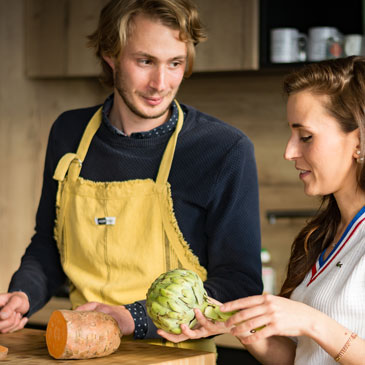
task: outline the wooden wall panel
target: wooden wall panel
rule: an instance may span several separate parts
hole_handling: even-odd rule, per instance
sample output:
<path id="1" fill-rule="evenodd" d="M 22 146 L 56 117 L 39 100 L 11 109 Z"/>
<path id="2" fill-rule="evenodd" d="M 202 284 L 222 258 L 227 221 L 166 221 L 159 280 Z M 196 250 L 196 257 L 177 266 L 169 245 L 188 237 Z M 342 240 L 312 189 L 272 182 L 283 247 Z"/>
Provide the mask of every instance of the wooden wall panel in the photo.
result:
<path id="1" fill-rule="evenodd" d="M 100 11 L 107 0 L 71 0 L 69 3 L 69 25 L 67 34 L 68 46 L 69 50 L 68 54 L 67 71 L 67 75 L 86 76 L 95 76 L 98 65 L 97 60 L 92 50 L 86 46 L 88 36 L 94 31 L 97 24 Z"/>
<path id="2" fill-rule="evenodd" d="M 276 71 L 272 72 L 223 73 L 206 75 L 202 74 L 194 75 L 189 79 L 184 81 L 179 92 L 180 101 L 190 104 L 207 113 L 216 116 L 243 131 L 254 143 L 258 172 L 259 181 L 262 246 L 267 248 L 272 254 L 272 263 L 277 272 L 277 287 L 281 286 L 289 256 L 291 244 L 296 235 L 305 223 L 305 219 L 280 219 L 274 224 L 269 224 L 265 214 L 269 210 L 281 210 L 315 209 L 318 205 L 317 199 L 305 196 L 302 185 L 292 162 L 284 160 L 283 155 L 289 135 L 289 128 L 286 120 L 285 109 L 285 100 L 282 94 L 281 89 L 284 73 Z"/>
<path id="3" fill-rule="evenodd" d="M 1 81 L 0 86 L 0 169 L 1 173 L 0 188 L 0 292 L 6 290 L 12 274 L 19 265 L 21 257 L 34 231 L 35 215 L 40 195 L 45 151 L 49 130 L 56 117 L 64 110 L 84 106 L 92 105 L 103 101 L 106 93 L 95 79 L 87 80 L 43 80 L 33 81 L 25 77 L 24 50 L 24 39 L 25 33 L 23 15 L 25 2 L 21 0 L 0 1 L 0 52 L 2 63 L 0 70 Z"/>
<path id="4" fill-rule="evenodd" d="M 259 4 L 260 0 L 243 0 L 242 3 L 242 12 L 243 20 L 241 30 L 242 28 L 242 43 L 241 45 L 242 49 L 241 68 L 245 70 L 257 70 L 259 67 Z"/>
<path id="5" fill-rule="evenodd" d="M 66 37 L 68 26 L 68 0 L 25 0 L 24 20 L 26 24 L 25 41 L 26 52 L 25 56 L 26 60 L 26 74 L 31 77 L 35 76 L 52 77 L 58 77 L 66 74 L 67 68 L 67 62 L 68 46 Z"/>
<path id="6" fill-rule="evenodd" d="M 208 40 L 197 46 L 197 54 L 195 66 L 195 70 L 210 70 L 214 71 L 231 69 L 232 70 L 239 70 L 241 67 L 241 46 L 242 42 L 241 24 L 242 20 L 241 11 L 242 5 L 241 0 L 230 0 L 232 7 L 236 8 L 237 12 L 232 17 L 232 11 L 227 7 L 226 3 L 219 0 L 197 0 L 196 3 L 199 9 L 203 21 L 206 25 L 208 29 Z M 211 40 L 213 39 L 219 44 L 221 48 L 220 52 L 217 52 L 217 48 Z"/>
<path id="7" fill-rule="evenodd" d="M 258 164 L 259 179 L 261 184 L 291 183 L 298 183 L 297 175 L 291 164 L 283 159 L 283 154 L 289 134 L 289 129 L 286 121 L 285 110 L 285 102 L 281 92 L 282 74 L 264 74 L 252 72 L 246 73 L 202 74 L 194 76 L 190 79 L 184 81 L 180 89 L 180 99 L 200 109 L 221 119 L 245 132 L 255 144 L 255 151 Z"/>

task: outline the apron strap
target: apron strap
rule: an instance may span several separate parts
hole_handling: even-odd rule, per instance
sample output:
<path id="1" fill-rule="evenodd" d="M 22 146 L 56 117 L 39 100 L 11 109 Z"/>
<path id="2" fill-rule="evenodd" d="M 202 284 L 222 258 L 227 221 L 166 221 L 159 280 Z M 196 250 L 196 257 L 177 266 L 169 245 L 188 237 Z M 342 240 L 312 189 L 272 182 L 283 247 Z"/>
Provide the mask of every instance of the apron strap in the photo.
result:
<path id="1" fill-rule="evenodd" d="M 161 162 L 156 180 L 156 185 L 161 185 L 166 183 L 170 172 L 171 167 L 176 146 L 177 142 L 178 135 L 183 125 L 183 113 L 179 104 L 176 99 L 174 101 L 178 109 L 178 121 L 175 130 L 168 143 L 166 148 Z"/>
<path id="2" fill-rule="evenodd" d="M 82 165 L 82 161 L 79 158 L 75 153 L 67 153 L 60 159 L 57 165 L 56 169 L 52 178 L 58 181 L 63 181 L 71 163 L 75 161 L 76 162 L 80 165 L 80 169 Z"/>
<path id="3" fill-rule="evenodd" d="M 68 153 L 63 156 L 58 163 L 53 178 L 59 181 L 63 181 L 66 175 L 67 171 L 69 171 L 68 176 L 72 181 L 76 181 L 80 173 L 83 162 L 91 142 L 102 121 L 102 107 L 100 107 L 95 113 L 89 122 L 84 132 L 79 145 L 76 153 Z"/>
<path id="4" fill-rule="evenodd" d="M 89 122 L 84 132 L 76 153 L 68 153 L 63 156 L 58 163 L 53 178 L 59 181 L 63 181 L 68 170 L 68 176 L 74 182 L 79 176 L 83 162 L 93 137 L 100 126 L 102 119 L 102 107 L 100 107 L 93 116 Z M 167 145 L 161 162 L 156 180 L 156 184 L 166 184 L 170 171 L 178 136 L 183 124 L 183 113 L 177 100 L 174 101 L 178 109 L 178 120 L 176 128 Z"/>

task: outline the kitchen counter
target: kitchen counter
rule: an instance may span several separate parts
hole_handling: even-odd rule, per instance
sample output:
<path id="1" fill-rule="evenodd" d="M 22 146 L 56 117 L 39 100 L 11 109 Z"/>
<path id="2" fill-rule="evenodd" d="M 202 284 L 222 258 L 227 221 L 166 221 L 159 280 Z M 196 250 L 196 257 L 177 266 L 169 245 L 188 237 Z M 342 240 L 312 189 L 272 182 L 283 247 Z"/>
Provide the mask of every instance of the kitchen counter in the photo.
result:
<path id="1" fill-rule="evenodd" d="M 117 351 L 109 356 L 98 358 L 82 360 L 54 360 L 48 353 L 46 343 L 44 330 L 24 329 L 23 330 L 8 334 L 0 334 L 0 344 L 9 348 L 8 355 L 5 360 L 0 361 L 1 364 L 31 365 L 54 364 L 84 364 L 125 365 L 145 365 L 149 364 L 170 365 L 215 365 L 217 356 L 213 353 L 191 350 L 158 346 L 135 341 L 123 341 Z"/>

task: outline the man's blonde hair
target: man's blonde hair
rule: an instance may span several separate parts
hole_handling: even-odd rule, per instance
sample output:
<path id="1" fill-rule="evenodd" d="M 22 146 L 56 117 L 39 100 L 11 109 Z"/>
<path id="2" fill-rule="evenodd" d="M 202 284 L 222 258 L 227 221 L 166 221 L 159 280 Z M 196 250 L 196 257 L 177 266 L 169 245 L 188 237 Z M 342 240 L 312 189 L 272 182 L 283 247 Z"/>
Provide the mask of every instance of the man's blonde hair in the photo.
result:
<path id="1" fill-rule="evenodd" d="M 184 76 L 188 78 L 191 74 L 195 57 L 195 45 L 207 39 L 205 29 L 199 17 L 198 11 L 194 3 L 189 0 L 110 0 L 102 10 L 100 16 L 98 26 L 95 32 L 90 35 L 88 45 L 93 48 L 101 63 L 103 71 L 101 80 L 105 85 L 114 87 L 113 71 L 109 65 L 103 58 L 103 56 L 108 56 L 114 59 L 118 58 L 129 38 L 131 31 L 133 31 L 132 22 L 135 16 L 139 14 L 143 14 L 159 21 L 163 24 L 173 29 L 179 30 L 181 40 L 187 43 L 187 65 Z"/>

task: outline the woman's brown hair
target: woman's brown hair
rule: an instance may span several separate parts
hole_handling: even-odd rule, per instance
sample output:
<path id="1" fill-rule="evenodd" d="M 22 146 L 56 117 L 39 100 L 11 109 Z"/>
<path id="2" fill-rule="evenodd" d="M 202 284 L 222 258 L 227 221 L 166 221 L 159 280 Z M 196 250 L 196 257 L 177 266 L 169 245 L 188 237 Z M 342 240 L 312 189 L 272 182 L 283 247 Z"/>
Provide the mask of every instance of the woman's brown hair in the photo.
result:
<path id="1" fill-rule="evenodd" d="M 159 21 L 163 24 L 169 27 L 180 31 L 180 39 L 187 43 L 187 52 L 188 56 L 185 77 L 189 77 L 192 72 L 193 64 L 195 56 L 195 46 L 206 39 L 206 34 L 205 29 L 199 17 L 197 7 L 189 0 L 110 0 L 102 10 L 100 16 L 98 26 L 95 32 L 90 35 L 88 45 L 95 50 L 95 53 L 101 63 L 103 72 L 101 80 L 104 84 L 111 87 L 114 85 L 112 69 L 103 58 L 103 56 L 108 56 L 116 59 L 120 55 L 132 29 L 132 23 L 135 16 L 139 14 L 143 14 Z"/>
<path id="2" fill-rule="evenodd" d="M 358 128 L 360 137 L 360 144 L 359 149 L 361 153 L 359 157 L 364 157 L 365 149 L 365 57 L 353 56 L 351 57 L 324 61 L 307 65 L 288 75 L 284 81 L 284 92 L 288 98 L 291 94 L 306 90 L 314 95 L 326 95 L 328 101 L 324 106 L 329 114 L 335 118 L 343 132 L 348 133 Z M 279 295 L 289 298 L 294 290 L 302 281 L 315 263 L 322 251 L 333 242 L 341 217 L 335 198 L 331 194 L 322 197 L 321 205 L 315 216 L 308 221 L 306 225 L 299 233 L 292 245 L 290 258 L 287 270 L 287 275 Z M 365 191 L 365 174 L 364 163 L 358 164 L 357 177 L 359 188 Z"/>

